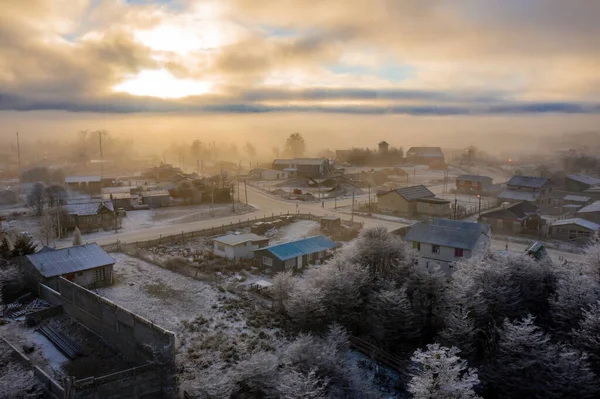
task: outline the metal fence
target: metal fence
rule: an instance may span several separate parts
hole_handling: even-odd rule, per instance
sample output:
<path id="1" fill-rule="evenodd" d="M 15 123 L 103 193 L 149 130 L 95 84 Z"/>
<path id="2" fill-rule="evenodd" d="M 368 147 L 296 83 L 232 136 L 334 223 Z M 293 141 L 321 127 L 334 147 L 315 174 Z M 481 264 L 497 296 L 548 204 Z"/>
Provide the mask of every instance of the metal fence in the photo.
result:
<path id="1" fill-rule="evenodd" d="M 158 238 L 144 241 L 128 242 L 123 242 L 118 240 L 114 243 L 102 245 L 103 249 L 109 252 L 116 252 L 120 251 L 122 245 L 132 246 L 136 248 L 147 248 L 154 247 L 158 245 L 169 244 L 176 242 L 184 242 L 195 238 L 204 237 L 212 237 L 225 234 L 233 230 L 245 228 L 249 228 L 254 224 L 260 222 L 273 222 L 279 219 L 288 218 L 303 220 L 319 221 L 324 216 L 315 215 L 308 213 L 299 213 L 295 214 L 289 213 L 274 214 L 260 218 L 248 218 L 245 220 L 240 219 L 237 223 L 230 222 L 229 224 L 223 224 L 204 229 L 188 232 L 181 231 L 181 233 L 165 236 L 161 236 Z M 362 223 L 346 220 L 342 220 L 342 224 L 348 227 L 362 227 Z"/>

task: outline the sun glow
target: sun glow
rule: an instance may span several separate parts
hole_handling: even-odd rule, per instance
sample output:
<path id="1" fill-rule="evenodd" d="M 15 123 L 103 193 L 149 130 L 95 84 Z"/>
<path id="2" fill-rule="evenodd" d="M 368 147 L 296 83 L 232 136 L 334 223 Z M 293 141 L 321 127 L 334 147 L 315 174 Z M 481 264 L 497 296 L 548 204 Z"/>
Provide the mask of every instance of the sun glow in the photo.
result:
<path id="1" fill-rule="evenodd" d="M 202 95 L 210 92 L 212 87 L 212 83 L 204 81 L 199 81 L 188 79 L 178 79 L 166 70 L 163 69 L 159 70 L 145 70 L 136 75 L 131 77 L 122 83 L 113 87 L 113 91 L 124 92 L 134 95 L 141 96 L 149 96 L 163 98 L 181 98 L 194 95 Z"/>

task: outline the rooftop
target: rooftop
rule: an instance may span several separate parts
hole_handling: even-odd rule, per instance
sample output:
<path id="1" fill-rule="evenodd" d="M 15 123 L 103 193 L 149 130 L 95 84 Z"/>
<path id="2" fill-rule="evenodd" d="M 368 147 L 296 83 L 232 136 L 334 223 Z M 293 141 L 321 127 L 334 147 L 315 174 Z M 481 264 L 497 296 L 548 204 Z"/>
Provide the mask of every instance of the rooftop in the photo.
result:
<path id="1" fill-rule="evenodd" d="M 431 244 L 454 248 L 458 248 L 472 250 L 475 246 L 481 235 L 490 236 L 490 229 L 489 225 L 477 223 L 435 218 L 428 222 L 420 222 L 413 225 L 405 238 L 406 241 L 411 241 Z"/>
<path id="2" fill-rule="evenodd" d="M 329 161 L 324 158 L 294 158 L 292 159 L 275 159 L 273 164 L 284 165 L 289 165 L 293 164 L 298 165 L 320 165 Z"/>
<path id="3" fill-rule="evenodd" d="M 589 201 L 591 198 L 586 196 L 570 195 L 566 195 L 564 198 L 565 201 L 582 202 L 584 203 Z"/>
<path id="4" fill-rule="evenodd" d="M 277 257 L 279 259 L 283 261 L 291 259 L 296 257 L 310 254 L 334 248 L 338 245 L 335 242 L 324 236 L 312 236 L 314 237 L 309 237 L 299 240 L 281 244 L 274 245 L 260 249 L 261 250 L 267 250 Z"/>
<path id="5" fill-rule="evenodd" d="M 534 201 L 538 198 L 540 194 L 539 192 L 523 191 L 513 190 L 507 189 L 498 195 L 498 199 L 502 200 L 503 199 L 521 201 Z"/>
<path id="6" fill-rule="evenodd" d="M 225 244 L 230 246 L 234 246 L 245 243 L 249 241 L 261 241 L 268 240 L 268 238 L 251 233 L 246 234 L 230 234 L 215 238 L 214 241 Z"/>
<path id="7" fill-rule="evenodd" d="M 169 192 L 165 190 L 157 190 L 153 191 L 146 191 L 140 192 L 140 196 L 145 197 L 149 197 L 166 196 L 170 196 Z"/>
<path id="8" fill-rule="evenodd" d="M 98 214 L 103 207 L 112 212 L 114 211 L 113 207 L 112 202 L 108 201 L 105 202 L 97 201 L 96 202 L 76 203 L 70 203 L 64 206 L 64 208 L 68 214 L 72 215 L 87 216 L 94 215 Z"/>
<path id="9" fill-rule="evenodd" d="M 518 220 L 523 220 L 534 214 L 536 214 L 538 210 L 537 206 L 525 201 L 521 201 L 509 205 L 509 206 L 488 210 L 481 213 L 481 216 L 486 216 L 486 217 L 507 219 Z"/>
<path id="10" fill-rule="evenodd" d="M 443 157 L 444 155 L 440 147 L 412 147 L 405 153 L 409 156 L 411 155 L 430 156 L 441 156 Z"/>
<path id="11" fill-rule="evenodd" d="M 448 204 L 452 201 L 441 198 L 421 198 L 416 200 L 419 202 L 435 204 Z"/>
<path id="12" fill-rule="evenodd" d="M 586 184 L 591 186 L 595 185 L 600 184 L 600 179 L 595 178 L 587 175 L 581 174 L 572 174 L 567 176 L 569 179 Z"/>
<path id="13" fill-rule="evenodd" d="M 597 224 L 593 222 L 580 218 L 571 218 L 569 219 L 564 219 L 558 220 L 552 223 L 552 226 L 561 226 L 574 224 L 588 229 L 594 231 L 596 231 L 600 230 L 600 225 Z"/>
<path id="14" fill-rule="evenodd" d="M 395 192 L 403 197 L 404 199 L 408 201 L 425 198 L 432 198 L 436 195 L 428 189 L 422 185 L 407 187 L 389 191 L 377 195 L 384 195 L 393 192 Z"/>
<path id="15" fill-rule="evenodd" d="M 583 213 L 600 212 L 600 201 L 595 201 L 595 202 L 589 205 L 582 208 L 577 212 L 579 213 Z"/>
<path id="16" fill-rule="evenodd" d="M 46 250 L 30 255 L 25 256 L 45 278 L 52 277 L 114 264 L 115 260 L 98 245 L 98 244 L 95 243 L 54 250 Z"/>
<path id="17" fill-rule="evenodd" d="M 65 183 L 80 183 L 101 182 L 101 177 L 99 176 L 69 176 L 65 178 Z"/>
<path id="18" fill-rule="evenodd" d="M 549 179 L 540 177 L 526 176 L 515 175 L 511 177 L 511 178 L 507 183 L 508 186 L 515 186 L 533 188 L 540 188 L 549 183 L 550 181 Z"/>
<path id="19" fill-rule="evenodd" d="M 466 175 L 461 175 L 456 178 L 456 180 L 475 181 L 479 181 L 481 182 L 486 181 L 490 181 L 490 183 L 493 179 L 492 178 L 488 176 L 472 175 L 468 175 L 464 174 Z"/>

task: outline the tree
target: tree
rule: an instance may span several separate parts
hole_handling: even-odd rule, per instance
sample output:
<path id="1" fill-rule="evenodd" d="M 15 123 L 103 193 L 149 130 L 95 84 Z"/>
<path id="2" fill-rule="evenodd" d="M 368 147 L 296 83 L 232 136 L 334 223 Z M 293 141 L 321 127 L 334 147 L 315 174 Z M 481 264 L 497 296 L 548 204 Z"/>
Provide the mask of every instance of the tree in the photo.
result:
<path id="1" fill-rule="evenodd" d="M 408 385 L 408 390 L 415 399 L 472 399 L 479 398 L 473 388 L 479 384 L 479 378 L 475 369 L 469 369 L 466 362 L 458 356 L 459 350 L 455 348 L 447 348 L 436 344 L 428 344 L 426 352 L 418 349 L 410 359 L 416 364 L 416 368 Z"/>
<path id="2" fill-rule="evenodd" d="M 4 235 L 0 244 L 0 259 L 4 259 L 7 260 L 11 258 L 11 247 L 7 237 Z"/>
<path id="3" fill-rule="evenodd" d="M 256 148 L 255 147 L 252 143 L 248 142 L 246 142 L 246 144 L 244 146 L 244 150 L 248 156 L 249 159 L 252 160 L 256 158 L 257 152 Z"/>
<path id="4" fill-rule="evenodd" d="M 275 309 L 280 312 L 284 312 L 292 289 L 294 284 L 292 270 L 279 273 L 273 278 L 273 287 L 272 285 L 273 300 L 275 305 Z"/>
<path id="5" fill-rule="evenodd" d="M 77 246 L 82 245 L 82 235 L 80 229 L 76 226 L 73 233 L 73 239 L 72 244 L 73 246 Z"/>
<path id="6" fill-rule="evenodd" d="M 36 245 L 33 241 L 32 237 L 27 234 L 20 234 L 16 239 L 14 243 L 11 255 L 13 257 L 23 256 L 32 254 L 36 252 Z"/>
<path id="7" fill-rule="evenodd" d="M 590 306 L 588 310 L 584 310 L 579 329 L 573 332 L 574 340 L 573 340 L 579 348 L 588 354 L 597 374 L 600 370 L 600 300 Z"/>
<path id="8" fill-rule="evenodd" d="M 52 208 L 57 207 L 55 206 L 65 205 L 67 201 L 67 192 L 65 188 L 61 185 L 57 184 L 53 184 L 46 187 L 44 192 L 46 201 L 49 207 Z"/>
<path id="9" fill-rule="evenodd" d="M 27 196 L 27 205 L 32 208 L 37 216 L 41 216 L 44 208 L 46 199 L 45 190 L 45 186 L 42 182 L 38 182 L 33 185 L 31 192 Z"/>
<path id="10" fill-rule="evenodd" d="M 285 151 L 291 156 L 295 158 L 303 156 L 305 152 L 306 146 L 305 141 L 303 137 L 300 133 L 292 133 L 287 139 L 285 145 Z"/>
<path id="11" fill-rule="evenodd" d="M 57 234 L 57 225 L 56 220 L 50 212 L 46 210 L 40 219 L 40 234 L 44 239 L 47 246 L 51 244 L 49 243 L 56 238 Z"/>

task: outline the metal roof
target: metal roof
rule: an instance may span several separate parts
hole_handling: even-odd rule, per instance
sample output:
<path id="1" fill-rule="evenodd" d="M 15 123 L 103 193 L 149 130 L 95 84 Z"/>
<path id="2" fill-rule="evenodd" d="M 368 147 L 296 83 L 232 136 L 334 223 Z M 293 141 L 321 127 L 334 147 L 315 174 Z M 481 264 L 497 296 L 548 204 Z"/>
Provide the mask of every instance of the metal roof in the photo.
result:
<path id="1" fill-rule="evenodd" d="M 558 220 L 552 223 L 551 226 L 561 226 L 574 224 L 588 229 L 594 231 L 600 230 L 600 225 L 590 221 L 580 218 L 572 218 L 570 219 L 564 219 Z"/>
<path id="2" fill-rule="evenodd" d="M 324 158 L 295 158 L 293 159 L 275 159 L 273 163 L 279 165 L 320 165 L 324 163 L 328 163 L 328 160 Z"/>
<path id="3" fill-rule="evenodd" d="M 445 204 L 452 203 L 450 202 L 452 201 L 441 198 L 420 198 L 416 200 L 419 202 L 435 204 Z"/>
<path id="4" fill-rule="evenodd" d="M 65 178 L 65 183 L 80 183 L 101 182 L 101 177 L 99 176 L 69 176 Z"/>
<path id="5" fill-rule="evenodd" d="M 542 188 L 545 184 L 549 183 L 549 179 L 540 177 L 526 176 L 515 175 L 511 177 L 511 178 L 507 183 L 508 186 L 515 186 L 533 188 Z"/>
<path id="6" fill-rule="evenodd" d="M 324 236 L 314 236 L 299 240 L 267 247 L 258 250 L 266 250 L 270 252 L 280 260 L 285 261 L 300 256 L 311 254 L 334 248 L 338 245 L 335 242 Z"/>
<path id="7" fill-rule="evenodd" d="M 98 244 L 94 243 L 50 251 L 39 252 L 31 255 L 27 255 L 26 257 L 40 273 L 43 277 L 52 277 L 114 264 L 115 260 L 98 245 Z"/>
<path id="8" fill-rule="evenodd" d="M 492 178 L 488 176 L 474 175 L 461 175 L 456 178 L 456 180 L 473 181 L 479 181 L 481 182 L 486 181 L 490 181 L 490 183 L 493 179 Z"/>
<path id="9" fill-rule="evenodd" d="M 405 241 L 410 241 L 437 245 L 454 248 L 458 248 L 472 250 L 482 234 L 489 237 L 490 229 L 489 225 L 477 223 L 435 218 L 429 222 L 420 222 L 413 225 L 408 233 L 405 237 Z"/>
<path id="10" fill-rule="evenodd" d="M 525 201 L 522 201 L 511 204 L 508 206 L 485 211 L 481 213 L 481 215 L 490 218 L 496 218 L 507 219 L 522 220 L 526 219 L 530 216 L 537 213 L 539 209 L 535 205 Z"/>
<path id="11" fill-rule="evenodd" d="M 581 174 L 572 174 L 567 176 L 567 178 L 575 181 L 590 185 L 591 186 L 595 185 L 600 184 L 600 179 L 595 178 L 587 175 Z"/>
<path id="12" fill-rule="evenodd" d="M 99 202 L 75 203 L 71 203 L 64 206 L 64 208 L 68 214 L 72 215 L 87 216 L 94 215 L 98 214 L 101 208 L 104 207 L 110 211 L 114 211 L 111 201 L 103 202 L 97 201 Z"/>
<path id="13" fill-rule="evenodd" d="M 567 201 L 582 202 L 588 202 L 591 198 L 586 196 L 570 195 L 566 195 L 563 199 Z"/>
<path id="14" fill-rule="evenodd" d="M 114 199 L 133 199 L 137 198 L 137 196 L 129 193 L 123 192 L 117 192 L 115 193 L 103 194 L 103 198 L 106 200 L 110 200 L 112 195 L 113 200 Z"/>
<path id="15" fill-rule="evenodd" d="M 428 189 L 422 185 L 418 185 L 416 186 L 406 187 L 390 191 L 382 194 L 378 194 L 379 196 L 389 194 L 387 193 L 395 192 L 400 195 L 406 200 L 409 201 L 418 199 L 423 198 L 432 198 L 436 195 Z"/>
<path id="16" fill-rule="evenodd" d="M 170 196 L 169 192 L 165 190 L 157 190 L 155 191 L 146 191 L 140 192 L 140 196 L 144 198 L 145 197 L 155 197 L 166 196 Z"/>
<path id="17" fill-rule="evenodd" d="M 216 241 L 230 246 L 234 246 L 251 241 L 261 241 L 268 240 L 268 238 L 251 233 L 246 234 L 230 234 L 215 238 L 214 241 Z"/>
<path id="18" fill-rule="evenodd" d="M 504 199 L 520 201 L 534 201 L 538 198 L 540 194 L 539 192 L 523 191 L 513 190 L 507 189 L 498 195 L 498 199 Z"/>
<path id="19" fill-rule="evenodd" d="M 595 202 L 589 205 L 584 207 L 577 212 L 579 213 L 585 213 L 600 212 L 600 201 L 595 201 Z"/>

